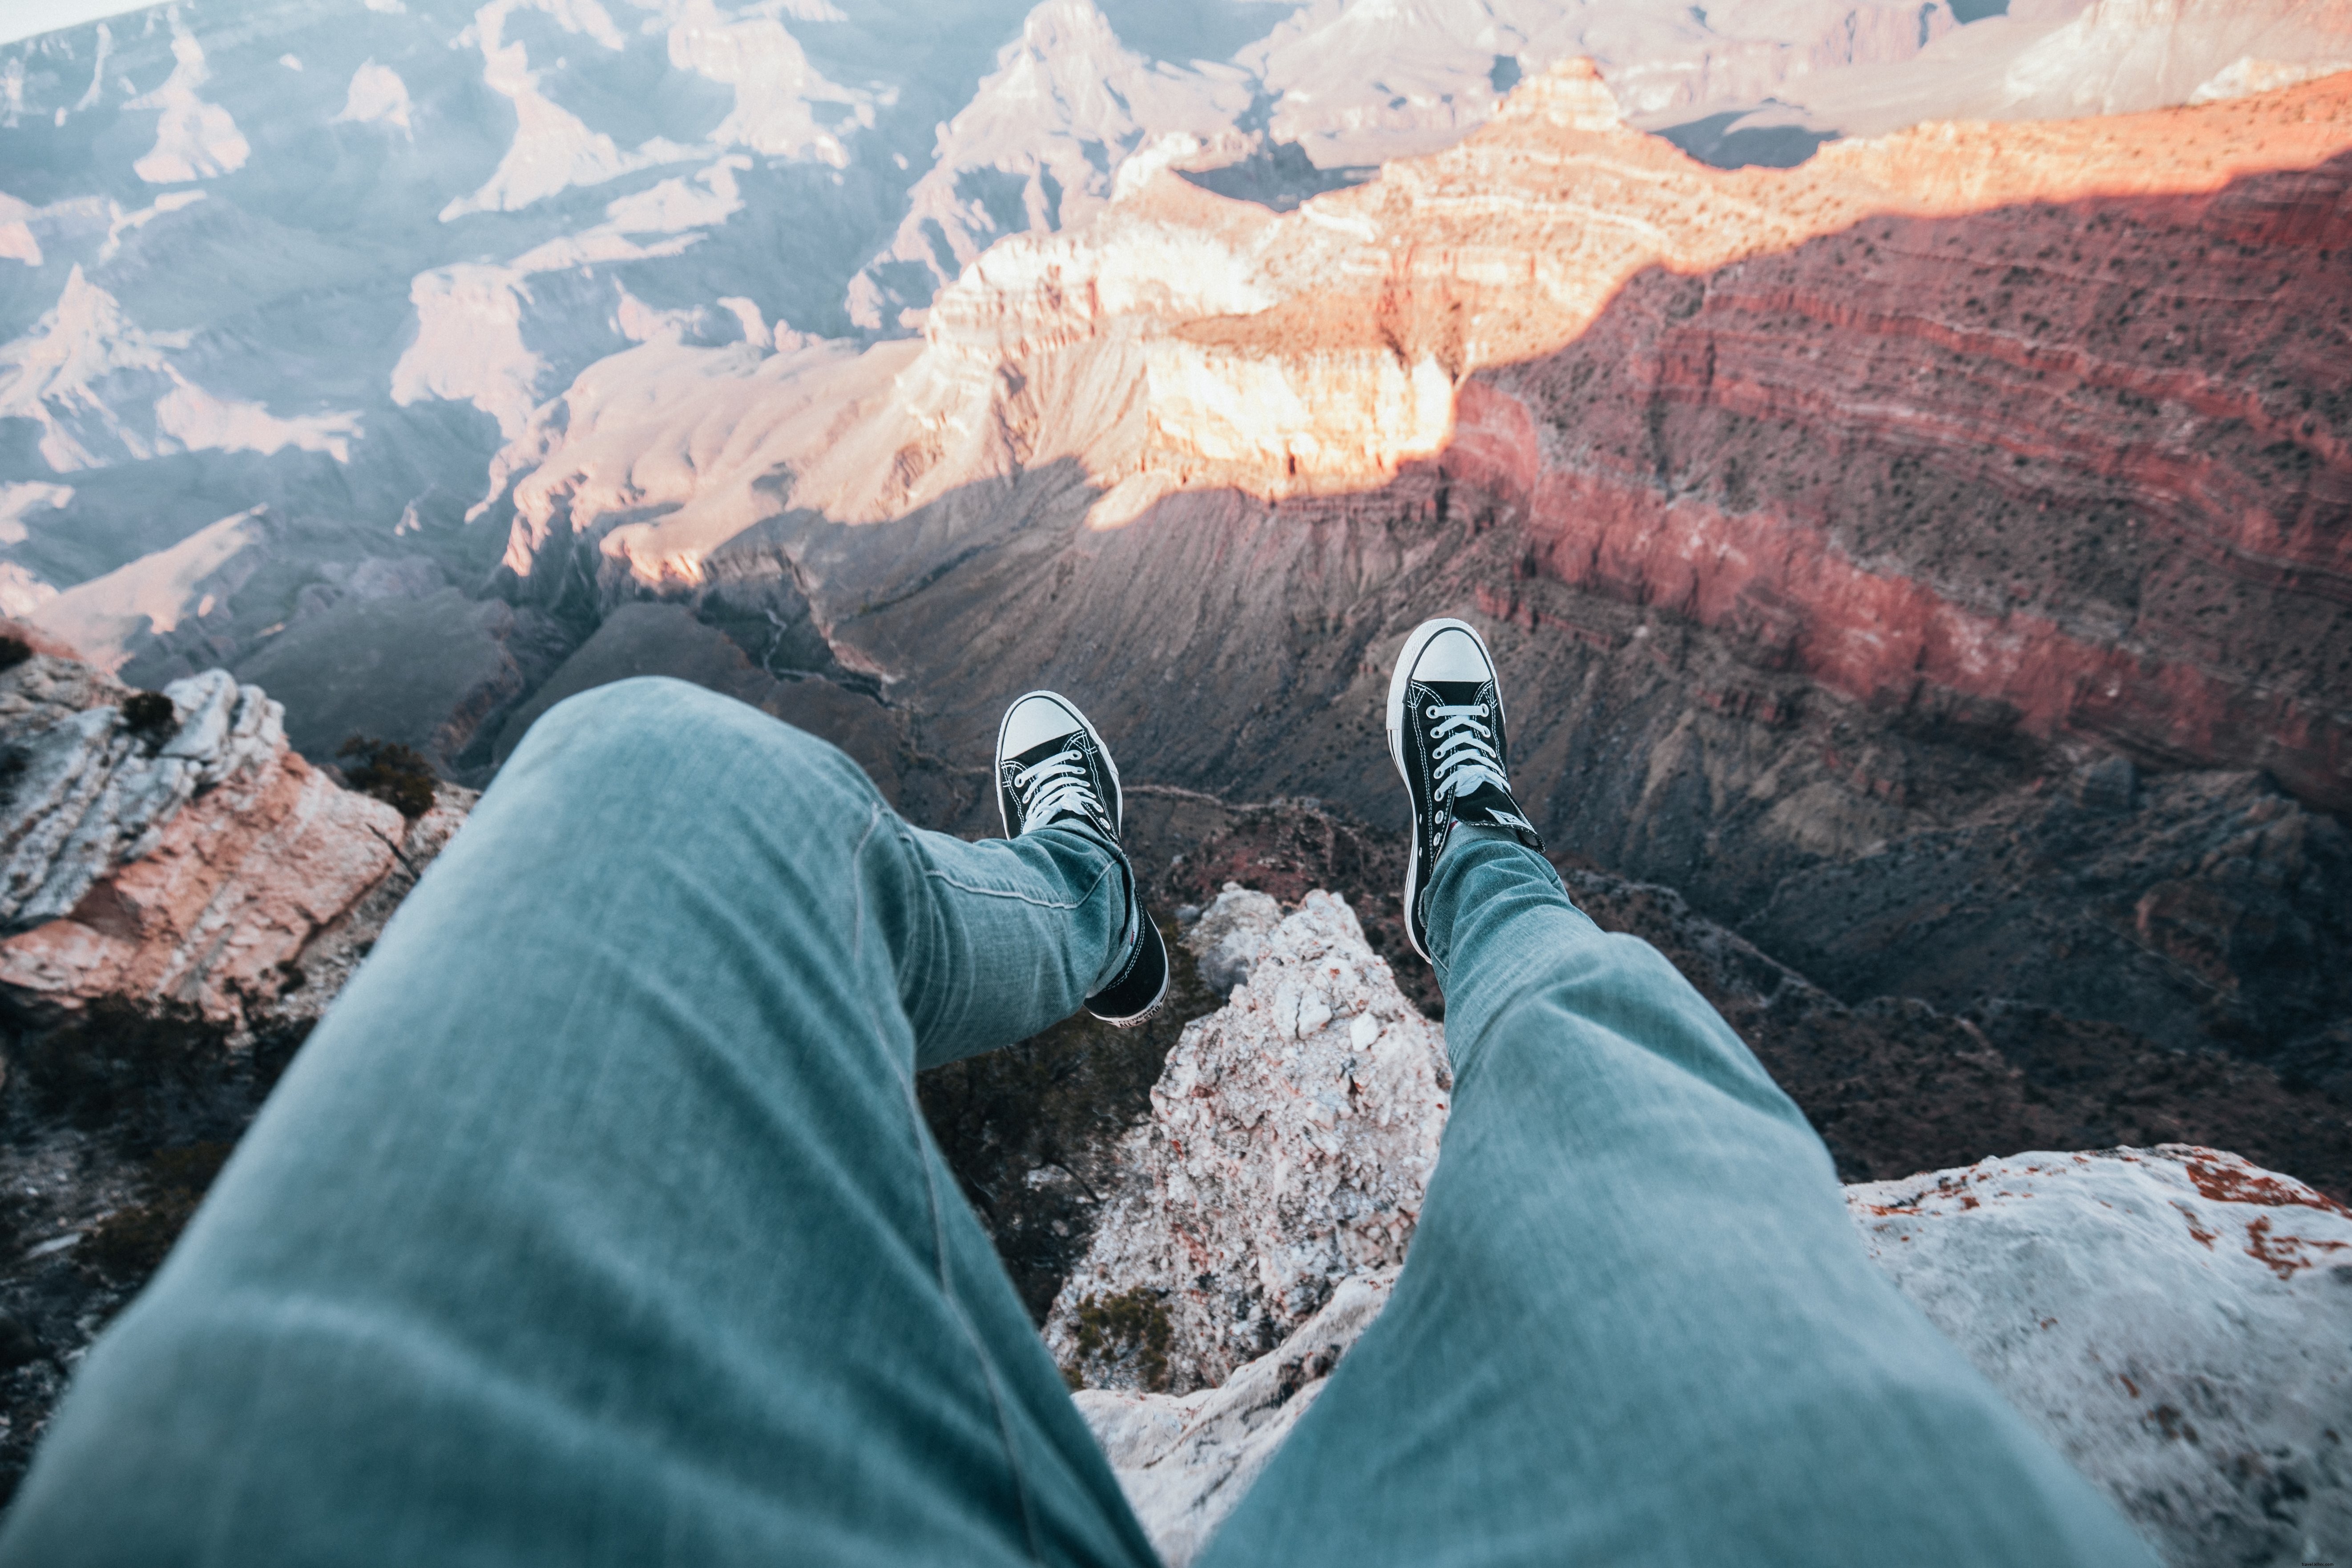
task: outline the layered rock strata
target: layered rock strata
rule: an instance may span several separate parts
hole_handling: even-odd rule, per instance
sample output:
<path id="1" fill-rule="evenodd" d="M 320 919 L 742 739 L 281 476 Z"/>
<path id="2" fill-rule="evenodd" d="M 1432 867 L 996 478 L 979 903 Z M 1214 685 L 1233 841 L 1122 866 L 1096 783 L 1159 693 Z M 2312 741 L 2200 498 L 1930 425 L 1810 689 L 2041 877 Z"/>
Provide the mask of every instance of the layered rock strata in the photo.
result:
<path id="1" fill-rule="evenodd" d="M 1172 494 L 1229 488 L 1263 500 L 1374 491 L 1433 459 L 1423 483 L 1365 506 L 1474 510 L 1523 538 L 1528 572 L 1732 632 L 1754 659 L 1877 706 L 1961 705 L 2030 733 L 2101 735 L 2162 760 L 2265 764 L 2308 800 L 2352 803 L 2342 703 L 2352 451 L 2326 346 L 2348 255 L 2340 163 L 2352 144 L 2352 77 L 2189 110 L 2058 124 L 1943 125 L 1831 146 L 1800 170 L 1712 171 L 1622 125 L 1598 75 L 1580 64 L 1523 82 L 1493 124 L 1456 147 L 1279 216 L 1161 176 L 1080 234 L 1017 237 L 988 253 L 937 300 L 921 355 L 804 447 L 768 445 L 629 496 L 630 518 L 601 548 L 644 583 L 698 583 L 714 543 L 702 500 L 792 462 L 793 505 L 871 521 L 1067 457 L 1097 486 L 1097 526 L 1128 524 Z M 571 474 L 614 464 L 565 440 L 544 447 L 517 500 Z M 1536 616 L 1496 584 L 1492 612 Z"/>
<path id="2" fill-rule="evenodd" d="M 678 396 L 637 400 L 616 368 L 551 409 L 512 497 L 521 591 L 680 594 L 760 658 L 803 628 L 907 720 L 909 749 L 946 763 L 983 757 L 1006 691 L 1043 682 L 1073 691 L 1155 778 L 1244 799 L 1312 793 L 1391 826 L 1402 812 L 1379 729 L 1387 659 L 1422 616 L 1468 614 L 1490 635 L 1512 691 L 1516 778 L 1549 840 L 1600 867 L 1670 886 L 1856 1003 L 1891 993 L 1957 1008 L 2002 994 L 2189 1049 L 2218 1045 L 2324 1079 L 2349 1070 L 2352 863 L 2340 822 L 2351 627 L 2342 589 L 2347 435 L 2326 350 L 2352 241 L 2340 234 L 2352 89 L 2341 78 L 2196 110 L 2068 123 L 1937 126 L 1832 145 L 1801 169 L 1721 172 L 1622 127 L 1592 76 L 1570 68 L 1523 81 L 1496 121 L 1457 147 L 1278 215 L 1170 179 L 1143 181 L 1082 234 L 1025 237 L 992 248 L 935 303 L 922 343 L 740 374 L 718 351 L 663 350 Z"/>
<path id="3" fill-rule="evenodd" d="M 218 669 L 174 682 L 160 694 L 134 694 L 75 661 L 37 654 L 0 677 L 10 727 L 12 772 L 0 824 L 0 994 L 22 1013 L 52 1016 L 107 996 L 189 1005 L 215 1021 L 237 1026 L 296 984 L 305 947 L 446 831 L 429 829 L 420 841 L 392 805 L 339 786 L 288 749 L 278 704 Z"/>
<path id="4" fill-rule="evenodd" d="M 2029 1153 L 1847 1190 L 1848 1205 L 1873 1259 L 2175 1563 L 2299 1562 L 2352 1528 L 2352 1477 L 2336 1437 L 2352 1389 L 2339 1350 L 2352 1315 L 2352 1212 L 2305 1185 L 2209 1148 L 2168 1145 L 2085 1153 Z M 1360 977 L 1366 1016 L 1377 1017 L 1386 969 L 1349 942 L 1345 904 L 1318 891 L 1268 935 L 1258 964 L 1224 1010 L 1192 1026 L 1155 1092 L 1152 1121 L 1121 1147 L 1125 1180 L 1047 1329 L 1048 1342 L 1097 1384 L 1076 1396 L 1154 1541 L 1174 1568 L 1190 1561 L 1257 1475 L 1388 1297 L 1416 1208 L 1399 1204 L 1378 1247 L 1346 1254 L 1219 1236 L 1201 1200 L 1203 1177 L 1234 1199 L 1279 1189 L 1297 1215 L 1345 1212 L 1366 1186 L 1365 1161 L 1405 1151 L 1404 1182 L 1417 1192 L 1445 1118 L 1442 1092 L 1335 1075 L 1316 1036 L 1299 1038 L 1299 951 L 1316 952 L 1304 978 L 1322 980 L 1336 957 Z M 1213 1268 L 1236 1256 L 1256 1264 L 1261 1303 L 1308 1284 L 1317 1310 L 1251 1320 L 1289 1330 L 1255 1359 L 1234 1360 L 1233 1325 Z M 1349 1083 L 1349 1119 L 1325 1125 L 1294 1110 L 1325 1079 Z M 1229 1068 L 1203 1072 L 1208 1040 Z"/>

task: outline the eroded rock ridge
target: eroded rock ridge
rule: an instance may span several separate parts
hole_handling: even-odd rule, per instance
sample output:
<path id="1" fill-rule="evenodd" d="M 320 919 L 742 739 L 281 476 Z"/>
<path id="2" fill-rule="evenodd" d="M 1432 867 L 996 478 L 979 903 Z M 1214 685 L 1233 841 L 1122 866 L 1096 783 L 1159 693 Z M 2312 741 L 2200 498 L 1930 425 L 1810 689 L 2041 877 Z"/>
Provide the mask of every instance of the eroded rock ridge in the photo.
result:
<path id="1" fill-rule="evenodd" d="M 2352 1473 L 2336 1436 L 2352 1386 L 2339 1347 L 2352 1315 L 2352 1212 L 2308 1186 L 2207 1147 L 2172 1145 L 2080 1153 L 2027 1153 L 1847 1190 L 1847 1204 L 1871 1258 L 2026 1415 L 2175 1563 L 2298 1563 L 2352 1527 Z M 1393 983 L 1351 936 L 1346 904 L 1318 890 L 1265 937 L 1264 955 L 1224 1010 L 1192 1026 L 1154 1094 L 1151 1121 L 1120 1148 L 1125 1181 L 1047 1328 L 1048 1343 L 1090 1383 L 1076 1397 L 1157 1544 L 1174 1568 L 1190 1561 L 1265 1467 L 1391 1292 L 1418 1205 L 1397 1203 L 1375 1246 L 1339 1249 L 1315 1243 L 1378 1177 L 1366 1167 L 1402 1152 L 1403 1185 L 1418 1193 L 1443 1130 L 1447 1099 L 1432 1082 L 1348 1078 L 1347 1115 L 1315 1093 L 1339 1076 L 1318 987 L 1376 1019 Z M 1213 1190 L 1240 1207 L 1278 1191 L 1280 1207 L 1308 1228 L 1256 1235 L 1236 1214 L 1219 1230 L 1201 1200 Z M 1236 1357 L 1235 1325 L 1273 1328 L 1262 1354 Z M 1234 1256 L 1255 1263 L 1258 1297 L 1230 1288 Z M 1318 1310 L 1279 1317 L 1257 1303 L 1298 1299 L 1304 1282 Z M 1329 986 L 1342 966 L 1355 983 Z"/>

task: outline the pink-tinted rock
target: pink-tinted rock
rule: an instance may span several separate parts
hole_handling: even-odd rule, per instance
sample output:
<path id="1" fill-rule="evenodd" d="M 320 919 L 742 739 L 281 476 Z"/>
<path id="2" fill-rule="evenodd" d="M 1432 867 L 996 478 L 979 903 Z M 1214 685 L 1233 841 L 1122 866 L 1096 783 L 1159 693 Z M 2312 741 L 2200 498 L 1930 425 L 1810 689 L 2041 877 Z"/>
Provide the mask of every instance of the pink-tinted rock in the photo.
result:
<path id="1" fill-rule="evenodd" d="M 387 879 L 409 826 L 391 805 L 340 787 L 288 749 L 277 704 L 217 670 L 173 684 L 167 717 L 140 728 L 124 716 L 132 694 L 76 663 L 49 653 L 0 674 L 0 700 L 11 707 L 19 774 L 0 820 L 1 915 L 15 928 L 0 942 L 0 994 L 34 1015 L 72 1011 L 103 995 L 188 1004 L 218 1021 L 237 1024 L 287 984 L 305 944 Z"/>

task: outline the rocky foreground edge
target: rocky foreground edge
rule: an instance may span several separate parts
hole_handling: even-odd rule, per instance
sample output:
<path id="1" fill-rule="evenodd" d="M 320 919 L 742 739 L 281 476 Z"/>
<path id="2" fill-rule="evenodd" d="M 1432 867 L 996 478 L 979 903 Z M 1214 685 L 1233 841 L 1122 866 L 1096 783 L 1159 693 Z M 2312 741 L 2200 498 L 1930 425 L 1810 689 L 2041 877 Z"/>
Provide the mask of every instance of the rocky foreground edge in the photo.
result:
<path id="1" fill-rule="evenodd" d="M 349 787 L 289 748 L 278 702 L 216 668 L 146 693 L 128 688 L 21 623 L 0 621 L 0 1036 L 7 1042 L 0 1105 L 0 1502 L 11 1495 L 61 1390 L 98 1331 L 152 1273 L 288 1061 L 426 865 L 463 821 L 473 794 L 412 774 L 374 794 Z"/>
<path id="2" fill-rule="evenodd" d="M 0 1479 L 11 1484 L 87 1342 L 152 1266 L 289 1054 L 471 803 L 445 784 L 411 816 L 310 766 L 287 748 L 276 703 L 216 670 L 142 697 L 29 635 L 26 657 L 0 672 L 0 984 L 16 1028 L 0 1196 Z M 1045 1334 L 1162 1554 L 1181 1568 L 1237 1500 L 1391 1293 L 1437 1157 L 1452 1083 L 1442 1031 L 1405 996 L 1344 900 L 1318 889 L 1292 905 L 1233 886 L 1190 922 L 1186 942 L 1202 985 L 1227 1002 L 1187 1026 L 1151 1089 L 1150 1113 L 1120 1142 L 1087 1249 L 1055 1300 Z M 2029 1154 L 1846 1189 L 1853 1218 L 1880 1266 L 2179 1564 L 2305 1563 L 2351 1542 L 2352 1214 L 2313 1188 L 2212 1149 L 2167 1146 Z"/>
<path id="3" fill-rule="evenodd" d="M 1235 984 L 1226 1006 L 1188 1026 L 1153 1093 L 1151 1116 L 1128 1134 L 1090 1251 L 1064 1288 L 1045 1331 L 1133 1503 L 1171 1568 L 1187 1564 L 1266 1463 L 1391 1292 L 1437 1152 L 1451 1088 L 1441 1030 L 1408 1006 L 1344 900 L 1316 890 L 1287 914 L 1267 896 L 1230 886 L 1189 932 L 1206 977 Z M 1845 1190 L 1850 1212 L 1872 1257 L 1891 1279 L 2175 1564 L 2298 1563 L 2337 1556 L 2352 1540 L 2352 1213 L 2310 1187 L 2213 1149 L 2174 1144 L 2082 1152 L 2032 1152 Z"/>
<path id="4" fill-rule="evenodd" d="M 217 668 L 173 682 L 160 692 L 134 691 L 18 622 L 0 622 L 0 1001 L 17 1015 L 55 1021 L 109 997 L 185 1008 L 235 1030 L 317 1015 L 397 899 L 462 820 L 473 792 L 429 785 L 412 816 L 376 796 L 344 787 L 289 747 L 280 703 Z M 314 987 L 309 969 L 327 964 Z"/>

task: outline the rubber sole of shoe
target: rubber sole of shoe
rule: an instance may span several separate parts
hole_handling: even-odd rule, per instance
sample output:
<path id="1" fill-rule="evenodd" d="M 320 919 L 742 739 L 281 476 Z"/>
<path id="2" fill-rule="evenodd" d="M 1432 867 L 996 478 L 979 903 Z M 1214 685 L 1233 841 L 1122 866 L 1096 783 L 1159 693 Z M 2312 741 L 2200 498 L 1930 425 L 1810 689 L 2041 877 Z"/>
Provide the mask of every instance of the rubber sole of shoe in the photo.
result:
<path id="1" fill-rule="evenodd" d="M 1160 981 L 1158 992 L 1140 1011 L 1120 1017 L 1111 1017 L 1088 1010 L 1090 1016 L 1114 1027 L 1125 1029 L 1138 1027 L 1150 1021 L 1160 1010 L 1166 998 L 1172 970 L 1165 951 L 1165 940 L 1159 935 L 1157 925 L 1150 926 L 1150 939 L 1160 945 Z"/>
<path id="2" fill-rule="evenodd" d="M 1123 833 L 1123 785 L 1113 756 L 1089 719 L 1078 706 L 1061 693 L 1045 688 L 1024 693 L 1008 705 L 1001 721 L 994 755 L 1000 768 L 1003 758 L 1003 737 L 1013 713 L 1022 702 L 1033 697 L 1048 698 L 1059 703 L 1075 715 L 1092 741 L 1119 794 L 1114 827 Z M 1017 837 L 1017 830 L 1004 813 L 1003 790 L 1001 784 L 996 787 L 1004 837 Z"/>
<path id="3" fill-rule="evenodd" d="M 1491 652 L 1475 627 L 1461 620 L 1448 617 L 1425 621 L 1409 636 L 1393 669 L 1386 704 L 1386 727 L 1391 759 L 1407 790 L 1411 811 L 1411 778 L 1401 742 L 1405 694 L 1410 685 L 1410 672 L 1433 638 L 1446 629 L 1459 629 L 1475 642 L 1489 668 L 1495 668 Z M 1411 847 L 1404 894 L 1404 922 L 1409 942 L 1425 961 L 1433 962 L 1422 942 L 1414 920 L 1423 871 L 1421 855 L 1423 836 L 1416 821 Z M 1507 734 L 1506 720 L 1498 679 L 1496 685 L 1496 730 Z"/>

